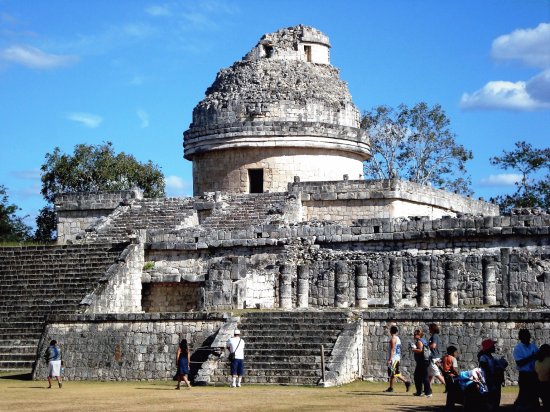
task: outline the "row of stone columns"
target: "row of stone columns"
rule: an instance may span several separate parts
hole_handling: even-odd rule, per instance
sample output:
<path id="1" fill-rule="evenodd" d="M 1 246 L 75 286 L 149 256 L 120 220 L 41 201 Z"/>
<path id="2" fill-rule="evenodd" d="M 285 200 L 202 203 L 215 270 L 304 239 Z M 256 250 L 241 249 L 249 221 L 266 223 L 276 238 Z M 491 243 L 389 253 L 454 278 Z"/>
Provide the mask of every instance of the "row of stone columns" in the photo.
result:
<path id="1" fill-rule="evenodd" d="M 355 265 L 355 302 L 350 302 L 354 295 L 350 293 L 349 268 L 349 262 L 335 262 L 334 307 L 345 308 L 353 305 L 358 308 L 367 308 L 369 296 L 368 289 L 368 272 L 366 264 Z M 280 281 L 279 288 L 280 300 L 279 304 L 282 309 L 293 309 L 293 292 L 292 283 L 293 275 L 296 274 L 297 283 L 296 288 L 296 307 L 301 308 L 307 308 L 309 303 L 309 291 L 310 265 L 282 265 L 280 271 Z M 431 285 L 431 259 L 417 259 L 417 307 L 429 308 L 432 302 Z M 459 303 L 458 288 L 459 273 L 463 268 L 463 262 L 459 260 L 448 260 L 445 267 L 444 298 L 446 307 L 457 307 Z M 390 257 L 389 287 L 389 307 L 402 307 L 403 283 L 403 268 L 402 257 Z M 497 305 L 496 286 L 496 265 L 493 259 L 485 258 L 482 263 L 483 290 L 484 304 L 491 305 Z"/>

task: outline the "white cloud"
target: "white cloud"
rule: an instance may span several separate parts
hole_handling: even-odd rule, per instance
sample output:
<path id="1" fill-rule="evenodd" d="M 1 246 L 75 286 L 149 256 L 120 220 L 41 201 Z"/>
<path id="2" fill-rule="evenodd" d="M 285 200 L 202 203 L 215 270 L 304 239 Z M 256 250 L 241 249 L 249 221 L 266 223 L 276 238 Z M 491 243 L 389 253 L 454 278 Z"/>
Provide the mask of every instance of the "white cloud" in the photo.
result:
<path id="1" fill-rule="evenodd" d="M 148 113 L 141 109 L 138 109 L 136 113 L 139 118 L 141 122 L 140 127 L 143 128 L 147 128 L 149 125 L 149 117 Z"/>
<path id="2" fill-rule="evenodd" d="M 541 23 L 536 28 L 520 29 L 516 30 L 511 33 L 497 37 L 492 44 L 491 54 L 494 59 L 507 60 L 519 60 L 528 66 L 545 68 L 545 70 L 526 81 L 490 81 L 480 89 L 472 93 L 463 93 L 460 102 L 460 106 L 465 109 L 493 109 L 516 110 L 537 110 L 550 108 L 550 23 Z"/>
<path id="3" fill-rule="evenodd" d="M 91 128 L 95 128 L 99 126 L 103 120 L 100 116 L 88 113 L 76 112 L 67 114 L 67 119 L 80 123 L 85 126 Z"/>
<path id="4" fill-rule="evenodd" d="M 40 179 L 41 175 L 41 173 L 39 169 L 34 169 L 30 170 L 26 170 L 12 171 L 10 174 L 15 177 L 20 179 L 31 180 L 35 180 Z"/>
<path id="5" fill-rule="evenodd" d="M 517 82 L 501 81 L 490 81 L 482 88 L 470 94 L 465 92 L 460 99 L 460 106 L 465 109 L 497 109 L 520 110 L 535 110 L 550 107 L 550 104 L 535 100 L 529 94 L 526 89 L 526 82 L 521 81 Z"/>
<path id="6" fill-rule="evenodd" d="M 171 16 L 172 12 L 171 11 L 167 5 L 154 5 L 145 9 L 146 13 L 147 13 L 152 16 L 157 17 L 164 17 Z"/>
<path id="7" fill-rule="evenodd" d="M 29 46 L 22 46 L 17 45 L 6 48 L 0 53 L 0 59 L 35 69 L 49 69 L 66 66 L 74 63 L 78 60 L 78 56 L 64 55 L 48 54 L 37 48 Z"/>
<path id="8" fill-rule="evenodd" d="M 190 195 L 191 190 L 191 184 L 187 181 L 178 176 L 171 175 L 166 177 L 165 180 L 167 192 L 168 196 L 186 196 Z"/>
<path id="9" fill-rule="evenodd" d="M 521 174 L 505 173 L 501 174 L 491 175 L 487 177 L 480 180 L 480 186 L 512 186 L 523 178 Z"/>
<path id="10" fill-rule="evenodd" d="M 493 58 L 505 60 L 514 59 L 522 61 L 527 65 L 533 67 L 550 68 L 550 23 L 541 23 L 536 28 L 520 29 L 514 31 L 510 34 L 500 36 L 493 41 L 492 46 L 491 54 Z"/>

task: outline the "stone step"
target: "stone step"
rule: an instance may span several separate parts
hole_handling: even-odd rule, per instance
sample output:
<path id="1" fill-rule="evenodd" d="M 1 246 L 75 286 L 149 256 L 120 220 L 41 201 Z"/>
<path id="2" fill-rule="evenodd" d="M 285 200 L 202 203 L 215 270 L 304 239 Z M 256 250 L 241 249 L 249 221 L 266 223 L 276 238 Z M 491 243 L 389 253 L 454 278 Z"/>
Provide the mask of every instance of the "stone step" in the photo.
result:
<path id="1" fill-rule="evenodd" d="M 15 361 L 22 361 L 33 362 L 35 358 L 36 353 L 2 353 L 0 350 L 0 363 L 4 362 Z"/>
<path id="2" fill-rule="evenodd" d="M 247 368 L 251 370 L 262 369 L 300 369 L 305 370 L 314 369 L 318 369 L 321 361 L 321 356 L 301 356 L 297 355 L 293 356 L 275 355 L 264 356 L 261 354 L 256 355 L 252 354 L 247 354 L 245 359 Z"/>
<path id="3" fill-rule="evenodd" d="M 279 331 L 283 333 L 287 333 L 290 331 L 305 331 L 314 330 L 318 331 L 321 330 L 329 333 L 341 330 L 342 326 L 341 324 L 328 323 L 322 324 L 308 322 L 306 323 L 277 323 L 277 322 L 268 324 L 262 323 L 253 323 L 247 322 L 246 327 L 247 333 L 251 334 L 268 330 L 275 331 Z"/>
<path id="4" fill-rule="evenodd" d="M 19 354 L 31 354 L 34 356 L 36 353 L 36 349 L 38 342 L 37 340 L 34 345 L 23 345 L 20 343 L 11 343 L 7 346 L 4 341 L 0 341 L 0 353 L 5 355 L 6 354 L 12 354 L 10 353 Z"/>
<path id="5" fill-rule="evenodd" d="M 35 361 L 25 361 L 14 360 L 10 361 L 6 361 L 0 362 L 0 370 L 15 370 L 28 369 L 32 369 L 34 362 Z"/>
<path id="6" fill-rule="evenodd" d="M 260 331 L 254 331 L 249 334 L 245 327 L 241 327 L 241 333 L 244 339 L 252 341 L 271 341 L 275 343 L 287 340 L 291 336 L 295 339 L 303 339 L 308 342 L 312 342 L 312 339 L 323 340 L 329 341 L 337 338 L 339 331 L 334 331 L 329 333 L 321 330 L 321 331 L 313 329 L 311 330 L 300 330 L 289 333 L 283 334 L 268 330 Z"/>
<path id="7" fill-rule="evenodd" d="M 325 342 L 320 342 L 320 343 L 314 342 L 295 342 L 291 341 L 282 343 L 275 349 L 272 342 L 265 342 L 259 341 L 253 342 L 246 340 L 246 349 L 249 350 L 261 351 L 266 350 L 283 350 L 298 349 L 308 351 L 310 350 L 320 352 L 321 344 L 323 344 L 325 351 L 329 351 L 333 348 L 333 343 Z"/>

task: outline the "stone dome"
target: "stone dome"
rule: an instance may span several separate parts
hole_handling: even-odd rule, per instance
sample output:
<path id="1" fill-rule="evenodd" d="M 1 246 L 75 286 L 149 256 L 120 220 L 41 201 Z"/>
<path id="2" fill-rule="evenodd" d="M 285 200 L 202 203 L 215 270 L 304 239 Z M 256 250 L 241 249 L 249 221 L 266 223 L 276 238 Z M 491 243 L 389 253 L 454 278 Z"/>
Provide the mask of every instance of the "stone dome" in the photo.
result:
<path id="1" fill-rule="evenodd" d="M 264 35 L 257 44 L 242 60 L 219 72 L 213 84 L 207 89 L 205 98 L 194 108 L 192 124 L 184 134 L 184 156 L 195 163 L 197 156 L 216 151 L 254 149 L 297 149 L 334 151 L 361 162 L 370 157 L 369 142 L 365 132 L 359 128 L 360 113 L 353 103 L 346 83 L 339 78 L 339 71 L 329 64 L 329 38 L 314 28 L 300 25 Z M 306 173 L 305 179 L 314 173 Z M 219 186 L 222 191 L 228 188 Z M 283 155 L 291 154 L 286 150 Z"/>

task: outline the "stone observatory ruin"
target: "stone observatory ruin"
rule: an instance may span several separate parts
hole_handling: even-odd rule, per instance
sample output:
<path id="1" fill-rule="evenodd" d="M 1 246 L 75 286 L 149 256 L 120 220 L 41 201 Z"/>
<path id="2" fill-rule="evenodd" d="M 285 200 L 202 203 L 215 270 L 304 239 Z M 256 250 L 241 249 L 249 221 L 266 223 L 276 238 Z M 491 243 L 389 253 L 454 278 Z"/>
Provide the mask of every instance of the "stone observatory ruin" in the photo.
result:
<path id="1" fill-rule="evenodd" d="M 313 28 L 299 25 L 264 35 L 245 57 L 219 73 L 194 110 L 192 123 L 184 134 L 184 156 L 193 162 L 194 197 L 145 199 L 139 191 L 59 194 L 56 199 L 59 245 L 0 249 L 4 264 L 0 267 L 0 346 L 18 346 L 0 360 L 0 368 L 32 368 L 35 379 L 45 376 L 44 364 L 38 361 L 49 339 L 58 339 L 65 355 L 67 379 L 79 380 L 171 379 L 174 373 L 173 359 L 179 341 L 185 337 L 192 347 L 191 378 L 195 384 L 224 384 L 227 380 L 225 342 L 237 326 L 246 340 L 246 383 L 336 386 L 357 379 L 386 380 L 386 353 L 389 325 L 396 322 L 405 343 L 415 328 L 433 322 L 440 324 L 443 343 L 460 348 L 463 370 L 475 366 L 481 340 L 494 338 L 509 361 L 519 328 L 528 327 L 537 342 L 550 341 L 550 216 L 546 210 L 519 210 L 503 216 L 496 205 L 401 180 L 363 180 L 362 163 L 370 157 L 369 139 L 359 127 L 359 113 L 336 69 L 330 65 L 328 36 Z M 415 361 L 406 352 L 401 365 L 410 375 Z M 518 380 L 514 368 L 507 369 L 508 382 Z"/>

